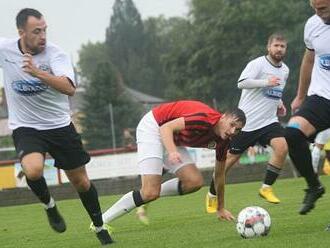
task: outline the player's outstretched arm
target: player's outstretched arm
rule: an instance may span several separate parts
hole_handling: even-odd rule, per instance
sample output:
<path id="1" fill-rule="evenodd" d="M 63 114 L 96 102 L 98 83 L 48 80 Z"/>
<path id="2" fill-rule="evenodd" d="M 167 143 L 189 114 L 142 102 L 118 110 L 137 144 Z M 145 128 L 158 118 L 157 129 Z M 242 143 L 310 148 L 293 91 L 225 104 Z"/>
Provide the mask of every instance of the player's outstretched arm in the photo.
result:
<path id="1" fill-rule="evenodd" d="M 214 178 L 215 180 L 215 188 L 217 193 L 218 201 L 218 208 L 217 215 L 219 219 L 223 220 L 227 220 L 229 221 L 234 220 L 234 216 L 227 210 L 224 208 L 225 204 L 225 198 L 224 200 L 225 190 L 225 161 L 216 161 Z"/>

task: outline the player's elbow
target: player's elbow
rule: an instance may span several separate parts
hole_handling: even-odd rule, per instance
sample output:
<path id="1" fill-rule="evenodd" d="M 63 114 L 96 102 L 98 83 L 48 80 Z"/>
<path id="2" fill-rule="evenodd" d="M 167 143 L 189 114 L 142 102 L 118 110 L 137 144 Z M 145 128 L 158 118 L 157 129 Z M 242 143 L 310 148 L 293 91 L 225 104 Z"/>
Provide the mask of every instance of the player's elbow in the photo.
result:
<path id="1" fill-rule="evenodd" d="M 76 85 L 70 78 L 66 77 L 64 79 L 66 80 L 65 87 L 64 85 L 63 93 L 69 96 L 74 96 L 76 88 L 75 85 Z"/>
<path id="2" fill-rule="evenodd" d="M 76 90 L 71 90 L 73 91 L 69 91 L 67 94 L 67 95 L 72 97 L 73 95 L 74 97 L 75 91 Z"/>
<path id="3" fill-rule="evenodd" d="M 239 81 L 237 84 L 237 88 L 239 89 L 243 89 L 244 87 L 244 83 L 243 82 L 245 81 Z"/>
<path id="4" fill-rule="evenodd" d="M 72 86 L 68 88 L 65 93 L 66 94 L 69 96 L 74 96 L 75 92 L 75 88 Z"/>

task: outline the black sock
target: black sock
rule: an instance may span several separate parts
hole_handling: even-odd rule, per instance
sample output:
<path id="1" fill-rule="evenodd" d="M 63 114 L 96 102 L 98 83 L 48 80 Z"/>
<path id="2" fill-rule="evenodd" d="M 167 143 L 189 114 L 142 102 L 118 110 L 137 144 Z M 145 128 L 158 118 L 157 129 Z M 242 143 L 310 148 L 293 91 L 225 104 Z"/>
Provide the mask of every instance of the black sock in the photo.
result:
<path id="1" fill-rule="evenodd" d="M 311 154 L 309 149 L 309 145 L 306 137 L 299 129 L 295 128 L 287 127 L 286 130 L 285 137 L 287 141 L 289 149 L 289 154 L 292 161 L 295 166 L 299 172 L 305 179 L 309 187 L 320 187 L 321 185 L 317 175 L 314 172 L 312 164 Z"/>
<path id="2" fill-rule="evenodd" d="M 50 201 L 50 194 L 44 177 L 42 175 L 42 177 L 36 180 L 31 180 L 27 178 L 26 179 L 27 183 L 30 188 L 39 199 L 41 202 L 47 205 Z"/>
<path id="3" fill-rule="evenodd" d="M 273 185 L 280 173 L 281 169 L 274 166 L 269 163 L 267 165 L 266 176 L 265 174 L 264 184 L 271 185 Z"/>
<path id="4" fill-rule="evenodd" d="M 141 206 L 141 205 L 145 204 L 145 203 L 142 198 L 140 191 L 136 190 L 132 192 L 133 196 L 133 199 L 136 206 L 137 207 Z"/>
<path id="5" fill-rule="evenodd" d="M 92 183 L 88 191 L 84 192 L 78 192 L 79 196 L 84 207 L 88 213 L 93 223 L 96 227 L 99 227 L 103 225 L 102 214 L 98 198 L 98 195 L 96 189 Z"/>
<path id="6" fill-rule="evenodd" d="M 182 187 L 182 183 L 179 179 L 178 184 L 178 191 L 179 195 L 184 195 L 184 192 Z"/>
<path id="7" fill-rule="evenodd" d="M 215 189 L 213 176 L 210 184 L 209 191 L 209 192 L 214 195 L 216 195 L 216 190 Z"/>

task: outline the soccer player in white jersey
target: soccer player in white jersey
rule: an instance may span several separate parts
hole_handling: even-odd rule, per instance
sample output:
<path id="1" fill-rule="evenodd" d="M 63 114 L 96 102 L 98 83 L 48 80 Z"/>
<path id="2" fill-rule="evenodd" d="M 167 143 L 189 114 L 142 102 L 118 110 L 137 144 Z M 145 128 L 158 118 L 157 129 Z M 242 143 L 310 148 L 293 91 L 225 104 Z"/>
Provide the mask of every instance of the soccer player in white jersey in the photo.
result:
<path id="1" fill-rule="evenodd" d="M 306 214 L 315 207 L 315 202 L 324 194 L 325 190 L 319 180 L 318 176 L 314 173 L 311 156 L 309 149 L 308 140 L 314 137 L 317 133 L 330 127 L 330 44 L 330 0 L 311 0 L 310 3 L 316 14 L 309 18 L 305 25 L 304 32 L 304 40 L 306 47 L 300 70 L 300 75 L 298 88 L 296 97 L 291 104 L 292 111 L 294 114 L 289 121 L 286 131 L 286 137 L 288 144 L 290 157 L 296 168 L 305 179 L 308 185 L 301 209 L 299 211 L 300 214 Z"/>
<path id="2" fill-rule="evenodd" d="M 318 174 L 318 170 L 321 154 L 322 151 L 326 143 L 330 141 L 330 128 L 328 129 L 327 129 L 318 133 L 314 141 L 313 147 L 311 155 L 312 155 L 312 163 L 314 171 L 314 173 Z"/>
<path id="3" fill-rule="evenodd" d="M 91 160 L 88 154 L 83 148 L 80 136 L 76 131 L 70 117 L 69 97 L 75 93 L 76 84 L 72 65 L 69 58 L 60 48 L 46 40 L 47 24 L 42 14 L 34 9 L 26 8 L 19 11 L 16 17 L 16 25 L 18 30 L 19 38 L 13 39 L 0 39 L 0 64 L 4 72 L 4 86 L 8 104 L 9 120 L 9 126 L 13 131 L 13 140 L 29 187 L 44 205 L 50 225 L 55 231 L 60 233 L 66 231 L 66 225 L 56 206 L 54 199 L 50 195 L 43 173 L 45 156 L 48 152 L 55 160 L 55 166 L 64 170 L 68 178 L 77 191 L 85 208 L 97 229 L 97 236 L 102 244 L 112 243 L 112 239 L 103 224 L 101 211 L 96 190 L 89 180 L 84 166 Z"/>
<path id="4" fill-rule="evenodd" d="M 273 153 L 267 165 L 266 175 L 263 183 L 259 191 L 259 195 L 266 199 L 270 203 L 279 203 L 280 201 L 273 192 L 271 185 L 273 185 L 279 175 L 284 164 L 287 153 L 287 145 L 284 136 L 284 130 L 278 120 L 277 114 L 286 115 L 286 109 L 281 99 L 283 90 L 285 86 L 289 73 L 289 69 L 282 61 L 286 53 L 287 42 L 282 34 L 276 33 L 269 37 L 267 46 L 268 54 L 265 56 L 261 56 L 249 62 L 243 71 L 238 82 L 238 88 L 243 89 L 239 103 L 239 108 L 243 110 L 247 118 L 247 122 L 241 133 L 234 137 L 231 142 L 226 162 L 226 167 L 227 171 L 238 161 L 242 153 L 251 146 L 259 143 L 264 146 L 269 145 L 273 148 Z M 216 212 L 217 200 L 212 180 L 209 191 L 206 196 L 206 212 L 211 213 Z"/>

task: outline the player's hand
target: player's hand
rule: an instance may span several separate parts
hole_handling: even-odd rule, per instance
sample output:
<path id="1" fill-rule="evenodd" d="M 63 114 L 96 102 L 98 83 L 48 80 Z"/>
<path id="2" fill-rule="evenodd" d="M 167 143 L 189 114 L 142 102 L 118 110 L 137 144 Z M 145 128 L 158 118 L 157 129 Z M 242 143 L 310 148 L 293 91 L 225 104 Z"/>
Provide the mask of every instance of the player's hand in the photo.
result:
<path id="1" fill-rule="evenodd" d="M 23 71 L 33 76 L 36 76 L 39 70 L 33 63 L 33 58 L 31 54 L 25 53 L 23 56 L 23 65 L 22 67 Z"/>
<path id="2" fill-rule="evenodd" d="M 280 84 L 280 78 L 273 76 L 271 76 L 268 80 L 268 85 L 266 86 L 271 87 L 279 86 Z"/>
<path id="3" fill-rule="evenodd" d="M 223 208 L 223 209 L 218 210 L 217 212 L 217 216 L 219 220 L 225 220 L 230 221 L 235 220 L 235 217 L 227 210 Z"/>
<path id="4" fill-rule="evenodd" d="M 176 151 L 174 152 L 170 152 L 168 155 L 168 160 L 170 164 L 177 164 L 182 162 L 180 153 Z"/>
<path id="5" fill-rule="evenodd" d="M 295 97 L 291 104 L 291 108 L 292 114 L 293 114 L 298 111 L 299 108 L 302 104 L 304 100 L 304 99 L 297 97 Z"/>
<path id="6" fill-rule="evenodd" d="M 286 116 L 287 112 L 286 107 L 285 108 L 284 104 L 280 104 L 277 109 L 277 116 L 283 117 Z"/>

